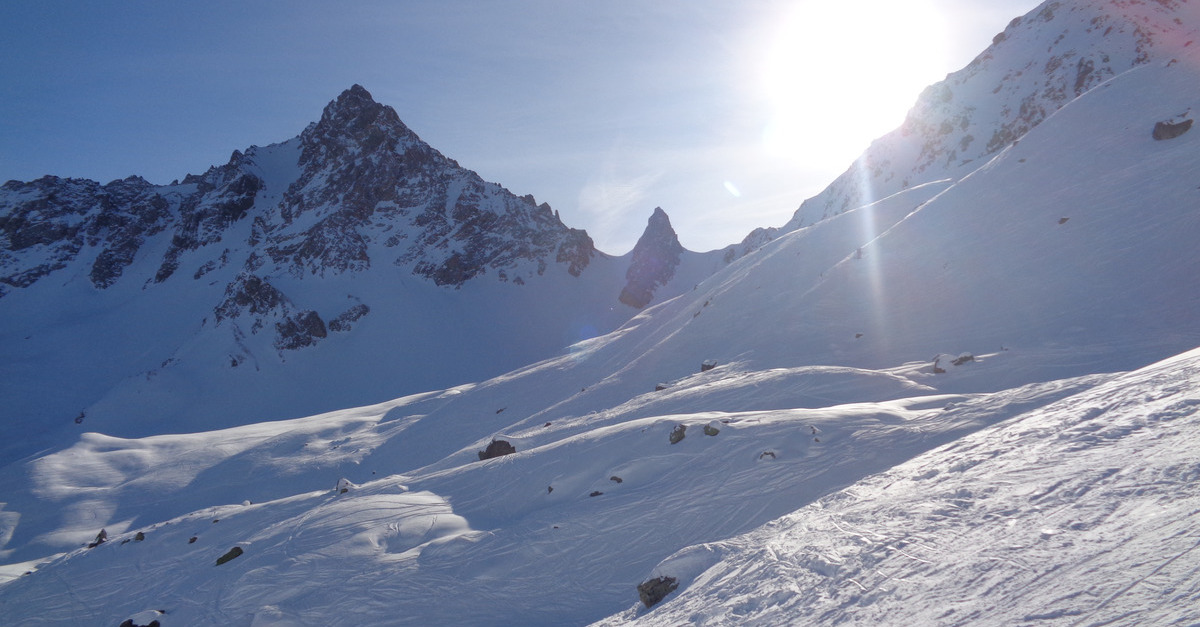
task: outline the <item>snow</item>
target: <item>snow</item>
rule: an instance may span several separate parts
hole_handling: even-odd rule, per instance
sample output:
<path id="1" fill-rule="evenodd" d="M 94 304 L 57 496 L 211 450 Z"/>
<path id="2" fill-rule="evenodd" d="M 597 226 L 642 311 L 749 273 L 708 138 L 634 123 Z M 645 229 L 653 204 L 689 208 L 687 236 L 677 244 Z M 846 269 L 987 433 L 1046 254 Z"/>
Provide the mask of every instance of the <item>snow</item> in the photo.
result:
<path id="1" fill-rule="evenodd" d="M 64 317 L 54 337 L 5 361 L 3 375 L 44 390 L 44 410 L 67 411 L 80 392 L 38 375 L 56 348 L 75 341 L 93 347 L 95 361 L 147 369 L 90 410 L 81 427 L 11 444 L 0 471 L 0 614 L 15 625 L 117 624 L 132 617 L 168 625 L 395 625 L 1192 624 L 1200 621 L 1200 487 L 1200 336 L 1198 134 L 1155 142 L 1150 130 L 1200 103 L 1200 54 L 1183 45 L 1175 62 L 1157 61 L 1121 73 L 1065 105 L 1013 145 L 970 172 L 925 182 L 787 234 L 707 277 L 712 256 L 692 256 L 672 287 L 677 298 L 651 305 L 608 335 L 587 332 L 619 321 L 563 318 L 611 303 L 624 281 L 621 258 L 600 257 L 604 287 L 593 293 L 563 272 L 547 272 L 536 286 L 487 281 L 444 291 L 397 270 L 393 282 L 343 276 L 320 283 L 272 276 L 292 298 L 343 302 L 326 319 L 362 300 L 373 312 L 355 323 L 380 328 L 288 355 L 286 371 L 261 358 L 212 378 L 197 364 L 229 354 L 207 324 L 181 335 L 170 367 L 152 362 L 134 337 L 100 333 L 126 316 L 150 339 L 175 334 L 136 303 L 137 285 L 91 295 L 94 310 L 12 316 L 3 346 L 19 346 L 40 315 Z M 540 342 L 570 348 L 535 364 L 494 350 L 494 339 L 552 328 Z M 391 399 L 370 397 L 394 379 L 442 375 L 441 367 L 460 375 L 462 384 Z M 70 281 L 5 296 L 28 308 L 89 287 Z M 636 584 L 659 576 L 676 578 L 679 587 L 652 609 L 639 604 Z M 290 396 L 294 419 L 265 421 L 264 388 Z M 114 375 L 67 363 L 65 373 L 81 387 L 111 385 Z M 166 282 L 180 312 L 213 300 Z M 274 147 L 274 166 L 259 164 L 273 181 L 288 173 L 288 147 Z M 484 461 L 479 455 L 494 439 L 509 442 L 517 452 Z M 167 377 L 193 392 L 172 398 L 154 383 Z M 327 384 L 327 364 L 356 375 Z M 509 370 L 500 376 L 476 375 L 499 362 Z M 103 528 L 109 540 L 85 549 Z M 262 351 L 248 333 L 243 350 Z"/>
<path id="2" fill-rule="evenodd" d="M 938 624 L 1194 624 L 1200 617 L 1200 572 L 1194 551 L 1199 548 L 1200 462 L 1193 448 L 1200 422 L 1200 354 L 1197 350 L 1108 382 L 965 437 L 821 499 L 748 534 L 710 545 L 685 549 L 660 563 L 654 571 L 685 582 L 672 598 L 650 613 L 635 607 L 598 625 Z"/>
<path id="3" fill-rule="evenodd" d="M 71 449 L 36 461 L 29 480 L 8 505 L 36 515 L 21 521 L 17 536 L 28 548 L 59 546 L 65 554 L 0 588 L 0 608 L 17 621 L 60 623 L 118 620 L 150 603 L 181 624 L 223 620 L 247 624 L 267 605 L 280 617 L 306 624 L 329 618 L 370 620 L 389 615 L 371 599 L 384 599 L 408 613 L 385 620 L 415 624 L 487 624 L 498 599 L 526 624 L 557 624 L 599 618 L 623 602 L 635 581 L 676 547 L 716 540 L 754 528 L 836 488 L 1017 411 L 1094 385 L 1101 377 L 985 396 L 940 396 L 809 409 L 664 415 L 588 427 L 571 423 L 496 434 L 516 444 L 517 454 L 479 463 L 475 454 L 491 438 L 453 437 L 453 431 L 422 429 L 430 414 L 396 416 L 471 397 L 476 389 L 448 395 L 425 395 L 369 408 L 213 432 L 127 440 L 89 434 Z M 423 460 L 404 453 L 412 446 L 437 449 L 444 438 L 460 450 L 425 468 L 411 468 Z M 213 580 L 208 564 L 233 545 L 247 552 L 226 566 L 237 569 L 233 581 Z M 43 575 L 71 580 L 69 597 L 37 584 Z M 108 529 L 110 541 L 94 549 L 70 549 L 94 536 L 98 526 Z M 689 425 L 686 438 L 672 446 L 667 436 L 677 423 Z M 348 477 L 357 487 L 340 494 L 340 477 Z M 717 436 L 704 435 L 703 425 L 720 423 Z M 55 530 L 28 539 L 29 527 Z M 124 543 L 140 530 L 147 540 Z M 101 605 L 70 600 L 106 598 Z"/>

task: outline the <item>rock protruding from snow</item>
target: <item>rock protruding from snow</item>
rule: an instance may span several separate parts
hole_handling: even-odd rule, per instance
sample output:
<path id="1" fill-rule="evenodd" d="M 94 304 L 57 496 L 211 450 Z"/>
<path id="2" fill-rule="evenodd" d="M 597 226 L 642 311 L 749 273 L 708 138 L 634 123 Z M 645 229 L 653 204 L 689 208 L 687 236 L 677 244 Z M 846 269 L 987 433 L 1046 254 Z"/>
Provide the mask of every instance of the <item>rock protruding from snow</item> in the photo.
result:
<path id="1" fill-rule="evenodd" d="M 1193 119 L 1185 119 L 1181 121 L 1160 121 L 1156 123 L 1151 134 L 1154 140 L 1167 140 L 1176 138 L 1183 135 L 1193 126 Z"/>
<path id="2" fill-rule="evenodd" d="M 235 546 L 216 560 L 216 565 L 219 566 L 224 564 L 242 555 L 244 551 L 241 547 Z"/>
<path id="3" fill-rule="evenodd" d="M 499 440 L 493 439 L 484 451 L 478 451 L 479 460 L 485 460 L 516 453 L 516 448 L 510 442 L 503 440 Z"/>
<path id="4" fill-rule="evenodd" d="M 620 302 L 638 309 L 645 307 L 652 299 L 656 289 L 667 284 L 674 275 L 684 249 L 680 243 L 667 215 L 661 208 L 656 208 L 648 221 L 647 227 L 633 249 L 631 264 L 626 274 L 627 282 L 619 296 Z"/>
<path id="5" fill-rule="evenodd" d="M 652 607 L 661 601 L 671 592 L 678 588 L 678 582 L 675 577 L 662 576 L 640 583 L 637 587 L 640 599 L 647 609 Z"/>

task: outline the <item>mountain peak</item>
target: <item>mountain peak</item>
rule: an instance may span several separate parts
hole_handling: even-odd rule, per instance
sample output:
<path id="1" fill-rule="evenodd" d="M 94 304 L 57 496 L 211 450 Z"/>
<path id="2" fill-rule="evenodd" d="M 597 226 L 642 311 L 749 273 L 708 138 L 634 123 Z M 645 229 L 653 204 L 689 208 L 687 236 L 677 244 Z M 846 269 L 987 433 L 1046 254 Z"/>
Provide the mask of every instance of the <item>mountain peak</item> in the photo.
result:
<path id="1" fill-rule="evenodd" d="M 404 145 L 418 144 L 422 141 L 405 126 L 393 108 L 376 102 L 368 91 L 360 85 L 354 84 L 326 106 L 318 123 L 306 129 L 302 136 L 306 146 L 321 144 L 327 147 L 339 145 L 345 148 L 359 147 L 368 151 L 381 146 L 390 149 L 403 149 Z"/>
<path id="2" fill-rule="evenodd" d="M 376 102 L 368 91 L 359 84 L 354 84 L 326 106 L 322 113 L 321 123 L 332 122 L 340 122 L 341 127 L 347 129 L 365 126 L 372 123 L 382 123 L 389 126 L 397 126 L 408 131 L 393 108 Z"/>
<path id="3" fill-rule="evenodd" d="M 652 298 L 657 286 L 666 285 L 674 275 L 684 249 L 680 243 L 667 214 L 661 207 L 656 207 L 648 221 L 646 228 L 633 250 L 631 264 L 626 274 L 627 283 L 619 295 L 620 302 L 639 309 L 647 305 Z"/>

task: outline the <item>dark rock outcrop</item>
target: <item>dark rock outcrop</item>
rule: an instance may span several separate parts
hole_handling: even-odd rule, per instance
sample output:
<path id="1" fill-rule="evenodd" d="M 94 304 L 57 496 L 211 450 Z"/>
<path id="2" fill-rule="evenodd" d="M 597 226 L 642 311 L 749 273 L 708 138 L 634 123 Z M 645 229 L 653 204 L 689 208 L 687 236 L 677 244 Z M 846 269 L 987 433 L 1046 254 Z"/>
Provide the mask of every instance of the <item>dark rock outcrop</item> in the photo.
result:
<path id="1" fill-rule="evenodd" d="M 493 439 L 484 451 L 479 451 L 478 456 L 481 461 L 515 453 L 517 452 L 514 446 L 507 441 Z"/>
<path id="2" fill-rule="evenodd" d="M 244 551 L 241 547 L 235 546 L 216 560 L 216 565 L 219 566 L 224 564 L 242 555 Z"/>
<path id="3" fill-rule="evenodd" d="M 318 339 L 327 337 L 327 331 L 325 323 L 315 311 L 307 310 L 286 317 L 283 321 L 276 323 L 276 338 L 274 344 L 278 350 L 292 350 L 313 345 Z"/>
<path id="4" fill-rule="evenodd" d="M 1185 119 L 1178 122 L 1164 121 L 1160 121 L 1156 123 L 1151 134 L 1154 140 L 1168 140 L 1176 138 L 1184 134 L 1193 126 L 1193 119 Z"/>
<path id="5" fill-rule="evenodd" d="M 101 529 L 93 541 L 88 544 L 86 548 L 94 548 L 108 541 L 108 535 L 105 529 Z"/>
<path id="6" fill-rule="evenodd" d="M 330 321 L 328 325 L 328 330 L 335 332 L 346 332 L 351 330 L 352 324 L 366 315 L 370 312 L 370 307 L 364 303 L 360 303 L 355 305 L 348 310 L 340 314 Z"/>
<path id="7" fill-rule="evenodd" d="M 684 249 L 680 243 L 667 215 L 661 208 L 656 208 L 648 221 L 647 227 L 633 249 L 631 265 L 626 273 L 627 282 L 619 295 L 619 302 L 638 309 L 645 307 L 652 299 L 656 288 L 667 284 L 674 275 Z"/>
<path id="8" fill-rule="evenodd" d="M 287 297 L 262 277 L 247 273 L 242 273 L 226 287 L 224 300 L 213 309 L 218 322 L 227 318 L 233 318 L 245 313 L 263 316 L 279 309 L 289 303 Z"/>
<path id="9" fill-rule="evenodd" d="M 646 608 L 650 608 L 660 602 L 671 592 L 678 588 L 678 582 L 676 578 L 667 576 L 661 576 L 641 583 L 637 586 L 640 600 Z"/>

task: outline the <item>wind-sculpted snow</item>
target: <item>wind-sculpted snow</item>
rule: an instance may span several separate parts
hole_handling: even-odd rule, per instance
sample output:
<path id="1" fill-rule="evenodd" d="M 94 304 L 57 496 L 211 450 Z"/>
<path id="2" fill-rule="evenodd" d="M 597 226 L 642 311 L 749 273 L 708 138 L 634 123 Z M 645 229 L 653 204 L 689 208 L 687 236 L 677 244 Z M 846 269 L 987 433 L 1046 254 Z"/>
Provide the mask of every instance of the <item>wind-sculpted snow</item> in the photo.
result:
<path id="1" fill-rule="evenodd" d="M 678 578 L 681 588 L 652 612 L 634 608 L 600 625 L 748 625 L 817 624 L 858 625 L 901 624 L 932 625 L 1148 625 L 1193 624 L 1200 620 L 1200 571 L 1196 568 L 1200 539 L 1200 465 L 1193 446 L 1200 431 L 1200 352 L 1194 352 L 1122 377 L 963 438 L 829 496 L 741 537 L 683 550 L 657 566 L 652 572 Z"/>
<path id="2" fill-rule="evenodd" d="M 1034 406 L 1092 387 L 1105 376 L 988 395 L 923 397 L 809 409 L 701 413 L 555 421 L 548 426 L 453 430 L 439 420 L 495 400 L 481 388 L 423 395 L 356 410 L 214 432 L 123 440 L 92 433 L 68 450 L 10 470 L 29 476 L 11 496 L 4 510 L 21 514 L 9 524 L 5 553 L 20 563 L 4 569 L 13 579 L 0 587 L 0 613 L 20 624 L 113 623 L 148 608 L 164 609 L 163 624 L 251 624 L 256 620 L 291 621 L 302 624 L 577 624 L 601 618 L 626 604 L 636 583 L 655 563 L 688 544 L 716 541 L 749 530 L 895 463 Z M 740 385 L 743 402 L 768 389 L 781 398 L 795 381 L 765 373 L 754 386 Z M 424 469 L 393 445 L 413 442 L 418 447 L 452 452 Z M 517 453 L 480 463 L 475 455 L 492 436 L 514 443 Z M 828 372 L 848 389 L 871 373 Z M 712 392 L 701 385 L 683 384 L 701 406 Z M 78 548 L 104 527 L 109 540 L 94 548 Z M 217 569 L 213 562 L 236 545 L 243 553 Z M 682 423 L 687 436 L 674 445 L 667 436 Z M 49 550 L 67 551 L 46 561 L 35 558 Z"/>

